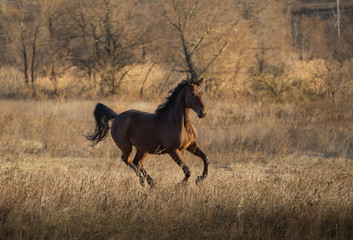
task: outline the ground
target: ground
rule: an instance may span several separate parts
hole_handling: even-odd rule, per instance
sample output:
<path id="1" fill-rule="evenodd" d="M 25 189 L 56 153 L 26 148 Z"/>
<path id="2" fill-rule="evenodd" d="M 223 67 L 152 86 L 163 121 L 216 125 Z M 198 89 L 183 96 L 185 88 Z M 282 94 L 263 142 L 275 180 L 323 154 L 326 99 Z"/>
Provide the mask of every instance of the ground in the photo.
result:
<path id="1" fill-rule="evenodd" d="M 353 162 L 351 156 L 351 146 L 352 112 L 340 110 L 342 106 L 304 107 L 293 103 L 243 104 L 208 101 L 208 114 L 205 119 L 193 118 L 199 137 L 199 143 L 210 158 L 209 177 L 197 187 L 194 179 L 203 172 L 202 160 L 188 153 L 183 154 L 191 170 L 190 182 L 186 186 L 178 184 L 183 178 L 183 172 L 167 155 L 147 157 L 145 168 L 156 181 L 155 188 L 141 187 L 135 173 L 120 161 L 120 153 L 110 137 L 93 148 L 83 136 L 94 129 L 93 111 L 96 101 L 30 101 L 0 100 L 0 239 L 204 239 L 353 239 Z M 152 112 L 158 104 L 138 101 L 128 103 L 121 100 L 100 100 L 118 112 L 132 108 Z"/>

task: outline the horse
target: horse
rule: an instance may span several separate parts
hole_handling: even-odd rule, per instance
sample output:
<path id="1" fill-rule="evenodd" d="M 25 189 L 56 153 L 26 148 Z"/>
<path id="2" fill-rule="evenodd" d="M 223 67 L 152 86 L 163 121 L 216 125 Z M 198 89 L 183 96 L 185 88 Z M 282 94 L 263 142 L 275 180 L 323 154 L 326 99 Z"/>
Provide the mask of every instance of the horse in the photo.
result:
<path id="1" fill-rule="evenodd" d="M 195 179 L 197 185 L 208 176 L 208 157 L 201 149 L 196 140 L 197 136 L 196 130 L 191 121 L 190 114 L 191 109 L 195 112 L 199 118 L 204 118 L 206 114 L 201 86 L 203 78 L 196 82 L 193 78 L 181 81 L 175 88 L 170 90 L 165 102 L 159 105 L 153 114 L 136 110 L 129 110 L 118 114 L 108 107 L 101 103 L 97 104 L 93 113 L 96 123 L 95 131 L 85 137 L 93 142 L 93 146 L 106 138 L 109 133 L 109 128 L 112 137 L 115 143 L 122 152 L 122 161 L 135 172 L 139 179 L 141 185 L 144 186 L 146 181 L 152 187 L 154 184 L 153 180 L 143 167 L 143 162 L 149 154 L 169 154 L 172 159 L 176 162 L 183 171 L 185 176 L 182 182 L 187 182 L 191 174 L 190 170 L 184 161 L 181 152 L 186 150 L 202 159 L 204 167 L 202 174 Z M 133 145 L 136 149 L 136 154 L 132 162 L 130 158 Z M 108 121 L 113 120 L 110 128 Z"/>

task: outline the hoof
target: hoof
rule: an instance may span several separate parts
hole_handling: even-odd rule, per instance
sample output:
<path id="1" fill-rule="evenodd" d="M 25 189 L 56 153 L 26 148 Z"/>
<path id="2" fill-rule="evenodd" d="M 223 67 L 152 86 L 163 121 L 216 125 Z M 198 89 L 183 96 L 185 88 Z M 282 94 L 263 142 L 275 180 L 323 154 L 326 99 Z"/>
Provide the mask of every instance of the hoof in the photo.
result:
<path id="1" fill-rule="evenodd" d="M 198 176 L 196 179 L 196 185 L 199 185 L 201 181 L 203 181 L 205 177 L 203 176 Z"/>
<path id="2" fill-rule="evenodd" d="M 155 185 L 155 182 L 151 179 L 148 179 L 147 182 L 150 186 L 152 189 Z"/>
<path id="3" fill-rule="evenodd" d="M 142 187 L 145 187 L 145 183 L 144 178 L 140 178 L 140 180 L 139 181 Z"/>

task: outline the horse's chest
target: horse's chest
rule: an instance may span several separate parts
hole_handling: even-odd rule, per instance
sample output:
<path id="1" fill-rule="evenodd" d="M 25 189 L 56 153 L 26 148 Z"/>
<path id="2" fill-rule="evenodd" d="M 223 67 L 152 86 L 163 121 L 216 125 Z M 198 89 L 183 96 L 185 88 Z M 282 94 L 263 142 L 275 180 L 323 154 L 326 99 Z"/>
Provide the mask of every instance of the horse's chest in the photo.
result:
<path id="1" fill-rule="evenodd" d="M 193 130 L 195 129 L 189 128 L 184 128 L 182 132 L 181 137 L 179 140 L 179 150 L 185 150 L 190 144 L 190 143 L 195 141 L 196 137 L 196 131 Z"/>
<path id="2" fill-rule="evenodd" d="M 189 146 L 191 142 L 195 141 L 196 137 L 196 132 L 192 125 L 192 127 L 186 126 L 188 127 L 182 127 L 181 129 L 177 129 L 166 131 L 162 136 L 163 147 L 169 151 L 173 149 L 179 149 L 180 151 L 184 150 Z"/>

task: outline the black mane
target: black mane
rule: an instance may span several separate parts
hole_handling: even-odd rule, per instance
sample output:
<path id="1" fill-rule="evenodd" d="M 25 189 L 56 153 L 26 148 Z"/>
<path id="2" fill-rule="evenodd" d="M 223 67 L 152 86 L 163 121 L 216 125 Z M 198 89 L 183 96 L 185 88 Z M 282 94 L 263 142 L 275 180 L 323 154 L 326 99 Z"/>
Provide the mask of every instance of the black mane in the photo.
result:
<path id="1" fill-rule="evenodd" d="M 155 113 L 161 113 L 169 109 L 174 101 L 177 97 L 183 87 L 189 84 L 189 80 L 184 80 L 180 82 L 176 87 L 172 89 L 167 93 L 171 94 L 167 97 L 165 102 L 159 105 L 155 111 Z"/>

